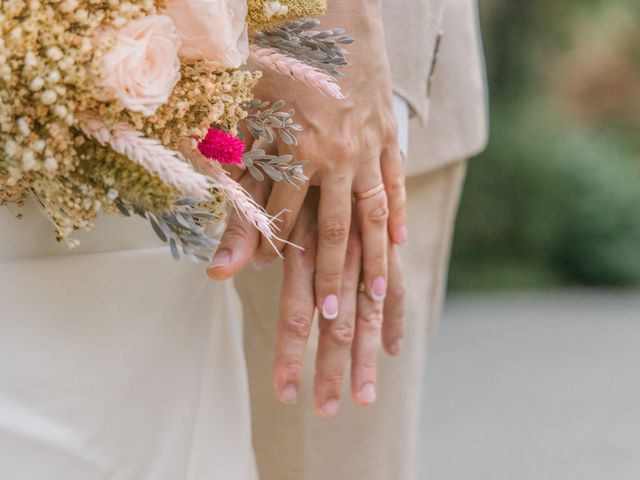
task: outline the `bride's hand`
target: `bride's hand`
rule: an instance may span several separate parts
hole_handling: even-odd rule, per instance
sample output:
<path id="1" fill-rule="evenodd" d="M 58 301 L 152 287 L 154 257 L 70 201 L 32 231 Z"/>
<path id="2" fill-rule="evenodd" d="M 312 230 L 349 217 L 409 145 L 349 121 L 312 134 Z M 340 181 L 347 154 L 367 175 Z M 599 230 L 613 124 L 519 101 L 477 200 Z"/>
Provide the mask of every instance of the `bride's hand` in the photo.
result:
<path id="1" fill-rule="evenodd" d="M 406 242 L 404 174 L 401 155 L 397 144 L 395 120 L 393 115 L 391 81 L 378 2 L 363 1 L 364 6 L 356 7 L 359 2 L 331 2 L 336 6 L 326 23 L 344 25 L 356 39 L 349 56 L 350 64 L 340 82 L 348 97 L 342 101 L 323 97 L 306 87 L 276 74 L 267 73 L 257 89 L 256 98 L 274 101 L 282 98 L 297 112 L 296 120 L 305 130 L 299 134 L 299 146 L 277 145 L 279 155 L 292 153 L 297 160 L 306 160 L 305 172 L 310 178 L 310 184 L 319 186 L 320 194 L 318 209 L 318 239 L 314 260 L 315 304 L 326 318 L 336 318 L 343 302 L 343 273 L 352 218 L 357 218 L 362 241 L 363 279 L 368 294 L 380 302 L 385 296 L 388 284 L 387 271 L 388 238 L 399 244 Z M 279 237 L 288 240 L 307 194 L 308 185 L 300 189 L 285 183 L 274 184 L 271 190 L 246 175 L 240 182 L 274 215 L 280 214 Z M 252 259 L 234 246 L 239 227 L 233 224 L 224 236 L 209 273 L 213 278 L 224 279 L 234 275 Z M 276 258 L 277 253 L 267 239 L 261 238 L 253 261 L 256 266 L 266 265 Z M 352 195 L 373 191 L 384 183 L 385 189 L 356 203 L 356 215 L 352 216 Z"/>

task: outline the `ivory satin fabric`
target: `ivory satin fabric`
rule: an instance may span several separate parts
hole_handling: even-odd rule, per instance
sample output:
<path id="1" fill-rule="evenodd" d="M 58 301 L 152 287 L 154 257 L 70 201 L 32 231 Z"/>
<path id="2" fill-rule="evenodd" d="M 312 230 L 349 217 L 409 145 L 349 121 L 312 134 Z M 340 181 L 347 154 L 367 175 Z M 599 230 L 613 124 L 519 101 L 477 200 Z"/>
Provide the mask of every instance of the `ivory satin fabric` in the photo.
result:
<path id="1" fill-rule="evenodd" d="M 251 445 L 249 401 L 242 338 L 241 309 L 232 283 L 213 283 L 206 277 L 203 265 L 173 261 L 167 249 L 159 244 L 143 220 L 102 218 L 91 235 L 82 235 L 83 247 L 72 251 L 55 243 L 49 223 L 31 205 L 24 220 L 17 221 L 6 208 L 0 208 L 0 480 L 253 480 L 257 478 Z"/>

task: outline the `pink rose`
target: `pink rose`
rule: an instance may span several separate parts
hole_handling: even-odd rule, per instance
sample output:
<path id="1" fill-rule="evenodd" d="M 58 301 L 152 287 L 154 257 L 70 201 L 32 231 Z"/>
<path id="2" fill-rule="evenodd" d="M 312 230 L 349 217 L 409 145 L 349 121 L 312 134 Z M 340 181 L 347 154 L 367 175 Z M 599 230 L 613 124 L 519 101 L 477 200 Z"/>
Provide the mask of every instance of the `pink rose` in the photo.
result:
<path id="1" fill-rule="evenodd" d="M 182 41 L 180 56 L 184 59 L 191 62 L 202 60 L 210 67 L 216 69 L 237 68 L 246 62 L 248 55 L 248 33 L 245 19 L 248 9 L 246 0 L 167 0 L 165 14 L 170 16 L 174 20 L 177 31 Z"/>
<path id="2" fill-rule="evenodd" d="M 102 59 L 105 76 L 100 85 L 106 89 L 112 97 L 121 101 L 125 108 L 148 116 L 154 114 L 157 109 L 167 101 L 180 76 L 180 64 L 178 53 L 181 44 L 172 19 L 164 15 L 152 15 L 131 22 L 117 32 L 115 45 Z"/>

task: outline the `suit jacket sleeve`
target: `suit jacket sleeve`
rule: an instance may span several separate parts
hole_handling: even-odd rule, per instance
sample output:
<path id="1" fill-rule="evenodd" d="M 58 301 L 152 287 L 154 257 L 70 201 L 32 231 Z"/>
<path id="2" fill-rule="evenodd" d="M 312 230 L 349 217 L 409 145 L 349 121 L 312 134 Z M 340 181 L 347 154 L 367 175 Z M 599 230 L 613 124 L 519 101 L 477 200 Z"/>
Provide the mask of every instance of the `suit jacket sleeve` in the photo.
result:
<path id="1" fill-rule="evenodd" d="M 396 92 L 407 100 L 414 113 L 411 128 L 409 153 L 406 167 L 408 175 L 417 175 L 443 166 L 449 163 L 466 159 L 482 150 L 486 144 L 488 135 L 487 94 L 486 79 L 479 26 L 476 0 L 383 0 L 383 10 L 386 40 Z"/>

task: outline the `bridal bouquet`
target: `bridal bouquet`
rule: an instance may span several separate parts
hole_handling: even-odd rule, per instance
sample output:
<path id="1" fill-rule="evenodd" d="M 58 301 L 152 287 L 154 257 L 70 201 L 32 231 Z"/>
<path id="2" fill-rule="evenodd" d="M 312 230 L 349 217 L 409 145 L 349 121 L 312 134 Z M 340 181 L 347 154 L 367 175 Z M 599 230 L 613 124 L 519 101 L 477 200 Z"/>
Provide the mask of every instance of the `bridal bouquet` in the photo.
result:
<path id="1" fill-rule="evenodd" d="M 70 236 L 76 230 L 89 229 L 100 212 L 145 217 L 158 236 L 170 245 L 173 256 L 208 261 L 216 242 L 206 234 L 207 226 L 222 219 L 228 203 L 271 240 L 278 233 L 274 222 L 222 168 L 245 168 L 259 180 L 268 176 L 275 181 L 306 182 L 301 162 L 287 156 L 271 156 L 260 150 L 248 152 L 242 130 L 255 139 L 296 143 L 295 133 L 301 129 L 282 101 L 271 104 L 253 98 L 252 91 L 264 69 L 274 70 L 309 85 L 323 94 L 341 99 L 338 68 L 346 64 L 343 46 L 352 40 L 339 29 L 317 31 L 318 21 L 309 18 L 324 12 L 322 0 L 0 0 L 0 206 L 20 205 L 32 196 L 53 223 L 57 240 L 77 244 Z"/>

